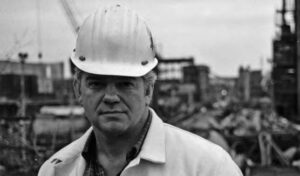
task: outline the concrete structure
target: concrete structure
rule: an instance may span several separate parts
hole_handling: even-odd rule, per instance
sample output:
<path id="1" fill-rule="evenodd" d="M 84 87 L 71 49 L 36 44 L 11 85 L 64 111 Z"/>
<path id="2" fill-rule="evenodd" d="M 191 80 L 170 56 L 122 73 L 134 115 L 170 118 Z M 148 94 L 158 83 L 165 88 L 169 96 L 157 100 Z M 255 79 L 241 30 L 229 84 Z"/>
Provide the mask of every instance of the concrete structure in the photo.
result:
<path id="1" fill-rule="evenodd" d="M 61 91 L 61 89 L 58 89 L 59 86 L 54 87 L 54 81 L 61 80 L 60 85 L 64 82 L 64 67 L 63 62 L 53 63 L 30 63 L 24 62 L 28 55 L 25 53 L 19 53 L 19 57 L 23 62 L 3 60 L 0 61 L 0 113 L 1 116 L 14 116 L 18 115 L 21 116 L 32 115 L 37 111 L 39 107 L 43 105 L 56 104 L 60 104 L 64 102 L 64 96 L 63 96 L 57 92 L 68 92 L 70 95 L 67 97 L 72 97 L 73 91 L 69 89 L 69 91 Z"/>
<path id="2" fill-rule="evenodd" d="M 185 83 L 192 83 L 196 85 L 196 92 L 195 99 L 196 101 L 205 102 L 209 100 L 209 84 L 210 86 L 209 80 L 209 76 L 210 70 L 208 66 L 204 65 L 189 65 L 191 66 L 187 66 L 183 67 L 183 76 L 184 74 L 183 81 Z"/>
<path id="3" fill-rule="evenodd" d="M 252 99 L 259 98 L 263 96 L 262 79 L 263 79 L 262 72 L 261 70 L 251 70 L 250 67 L 240 67 L 239 70 L 239 75 L 237 81 L 237 92 L 238 90 L 237 96 L 242 100 L 245 102 L 251 101 Z"/>
<path id="4" fill-rule="evenodd" d="M 37 63 L 27 63 L 27 61 L 24 65 L 24 74 L 27 75 L 36 75 L 40 78 L 55 79 L 63 79 L 64 77 L 64 66 L 63 62 L 49 63 L 45 63 L 41 62 Z M 21 66 L 20 62 L 14 61 L 4 60 L 0 60 L 0 74 L 22 74 Z"/>
<path id="5" fill-rule="evenodd" d="M 238 95 L 239 99 L 246 102 L 250 100 L 250 67 L 245 67 L 247 68 L 241 67 L 239 69 L 239 74 L 237 82 Z"/>
<path id="6" fill-rule="evenodd" d="M 260 70 L 252 70 L 250 73 L 250 97 L 253 98 L 259 98 L 263 96 L 262 81 L 263 77 L 262 75 L 262 71 Z"/>
<path id="7" fill-rule="evenodd" d="M 20 75 L 12 74 L 6 74 L 4 75 L 0 75 L 0 98 L 3 97 L 4 97 L 7 99 L 14 99 L 16 100 L 20 98 L 21 90 L 21 77 Z M 26 75 L 25 78 L 25 92 L 28 97 L 36 97 L 38 93 L 38 87 L 37 76 L 33 75 Z"/>

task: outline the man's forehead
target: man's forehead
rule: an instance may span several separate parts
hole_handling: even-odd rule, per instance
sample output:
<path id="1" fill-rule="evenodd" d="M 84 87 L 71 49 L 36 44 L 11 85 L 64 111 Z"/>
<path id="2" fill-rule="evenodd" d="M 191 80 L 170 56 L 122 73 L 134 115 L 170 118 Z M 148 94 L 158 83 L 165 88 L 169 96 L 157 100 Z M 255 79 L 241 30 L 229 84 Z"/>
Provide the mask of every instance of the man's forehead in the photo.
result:
<path id="1" fill-rule="evenodd" d="M 84 76 L 85 79 L 90 79 L 105 80 L 136 80 L 140 78 L 141 77 L 132 77 L 120 76 L 104 75 L 99 75 L 87 73 L 85 73 Z"/>

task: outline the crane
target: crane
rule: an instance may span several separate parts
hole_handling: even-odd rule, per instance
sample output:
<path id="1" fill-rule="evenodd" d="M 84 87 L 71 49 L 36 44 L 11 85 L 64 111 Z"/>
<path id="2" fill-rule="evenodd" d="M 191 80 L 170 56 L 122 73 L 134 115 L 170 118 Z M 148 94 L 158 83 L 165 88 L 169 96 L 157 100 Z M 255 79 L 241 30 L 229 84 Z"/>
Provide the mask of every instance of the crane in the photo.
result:
<path id="1" fill-rule="evenodd" d="M 79 24 L 78 20 L 75 16 L 76 12 L 75 14 L 75 7 L 67 0 L 60 0 L 60 1 L 65 12 L 68 18 L 73 30 L 74 34 L 78 34 L 77 33 L 79 29 Z"/>

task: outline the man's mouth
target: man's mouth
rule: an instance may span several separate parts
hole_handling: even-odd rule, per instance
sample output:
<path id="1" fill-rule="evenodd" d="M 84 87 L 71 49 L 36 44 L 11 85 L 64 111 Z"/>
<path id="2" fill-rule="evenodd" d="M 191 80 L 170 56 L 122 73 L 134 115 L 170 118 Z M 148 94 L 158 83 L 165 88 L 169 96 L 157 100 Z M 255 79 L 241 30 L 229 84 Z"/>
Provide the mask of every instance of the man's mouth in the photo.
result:
<path id="1" fill-rule="evenodd" d="M 100 115 L 111 114 L 120 114 L 125 112 L 123 111 L 100 111 L 99 115 L 100 113 Z"/>

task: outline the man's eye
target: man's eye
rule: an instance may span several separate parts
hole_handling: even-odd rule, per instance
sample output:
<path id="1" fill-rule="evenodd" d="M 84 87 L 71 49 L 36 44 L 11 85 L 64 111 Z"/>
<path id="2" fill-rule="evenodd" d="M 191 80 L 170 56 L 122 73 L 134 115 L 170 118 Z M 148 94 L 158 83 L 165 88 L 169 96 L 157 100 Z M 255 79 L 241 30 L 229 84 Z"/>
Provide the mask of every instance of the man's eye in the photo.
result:
<path id="1" fill-rule="evenodd" d="M 98 81 L 89 81 L 87 85 L 88 85 L 88 87 L 93 89 L 97 89 L 101 88 L 105 86 L 104 84 Z"/>
<path id="2" fill-rule="evenodd" d="M 123 81 L 125 82 L 120 82 L 119 85 L 120 87 L 125 88 L 130 88 L 134 87 L 134 83 L 129 81 Z"/>

